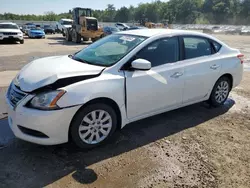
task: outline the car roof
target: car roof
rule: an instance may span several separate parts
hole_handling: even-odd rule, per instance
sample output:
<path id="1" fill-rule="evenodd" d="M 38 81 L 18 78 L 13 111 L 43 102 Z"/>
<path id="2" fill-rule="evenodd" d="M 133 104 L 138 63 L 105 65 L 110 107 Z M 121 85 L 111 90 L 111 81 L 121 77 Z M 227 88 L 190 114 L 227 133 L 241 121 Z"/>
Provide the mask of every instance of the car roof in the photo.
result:
<path id="1" fill-rule="evenodd" d="M 170 35 L 168 36 L 175 35 L 194 35 L 207 37 L 209 36 L 200 32 L 192 31 L 183 30 L 167 29 L 140 29 L 138 30 L 130 30 L 119 32 L 120 34 L 124 34 L 140 36 L 147 37 L 151 37 L 159 35 Z"/>

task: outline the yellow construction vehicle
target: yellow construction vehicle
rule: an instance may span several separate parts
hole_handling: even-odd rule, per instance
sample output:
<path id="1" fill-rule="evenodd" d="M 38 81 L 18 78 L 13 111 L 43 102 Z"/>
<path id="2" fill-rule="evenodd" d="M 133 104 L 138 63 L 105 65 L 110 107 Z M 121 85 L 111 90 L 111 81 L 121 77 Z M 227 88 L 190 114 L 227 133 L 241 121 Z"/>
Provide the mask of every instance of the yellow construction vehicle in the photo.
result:
<path id="1" fill-rule="evenodd" d="M 73 8 L 72 13 L 73 20 L 72 27 L 67 29 L 65 33 L 67 42 L 68 41 L 72 41 L 78 43 L 82 42 L 81 41 L 81 39 L 85 40 L 89 40 L 91 37 L 91 39 L 93 42 L 97 40 L 103 36 L 103 31 L 98 25 L 98 21 L 96 18 L 92 17 L 92 10 L 89 8 L 83 8 L 75 7 L 77 8 Z"/>

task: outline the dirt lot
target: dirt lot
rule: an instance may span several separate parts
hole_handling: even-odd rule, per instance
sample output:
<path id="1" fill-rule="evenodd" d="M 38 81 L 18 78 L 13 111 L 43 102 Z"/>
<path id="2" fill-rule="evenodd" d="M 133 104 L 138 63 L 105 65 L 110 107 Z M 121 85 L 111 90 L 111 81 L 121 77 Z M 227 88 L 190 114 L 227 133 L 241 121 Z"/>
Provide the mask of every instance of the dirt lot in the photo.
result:
<path id="1" fill-rule="evenodd" d="M 91 42 L 85 42 L 87 43 L 77 45 L 73 43 L 66 42 L 62 36 L 63 35 L 57 34 L 55 35 L 47 35 L 46 39 L 30 39 L 26 37 L 25 44 L 21 45 L 18 43 L 11 44 L 9 43 L 1 43 L 0 46 L 0 71 L 9 70 L 18 70 L 23 67 L 26 63 L 31 61 L 37 58 L 42 57 L 57 55 L 61 55 L 70 54 L 78 51 Z"/>
<path id="2" fill-rule="evenodd" d="M 250 188 L 250 75 L 247 62 L 243 83 L 232 92 L 230 98 L 223 107 L 215 109 L 204 103 L 198 104 L 163 114 L 131 124 L 116 133 L 112 140 L 106 145 L 89 151 L 80 151 L 70 144 L 46 147 L 25 142 L 14 138 L 8 127 L 6 119 L 0 121 L 0 187 L 48 187 L 52 188 L 67 187 L 90 187 L 103 188 L 132 187 L 177 188 L 181 187 L 188 188 L 201 188 L 205 187 L 212 188 Z M 0 45 L 0 70 L 17 70 L 33 58 L 56 54 L 68 54 L 81 49 L 84 45 L 65 44 L 59 36 L 51 36 L 44 40 L 26 40 L 24 45 Z M 250 37 L 244 36 L 232 36 L 220 35 L 219 38 L 233 47 L 239 48 L 250 59 Z"/>

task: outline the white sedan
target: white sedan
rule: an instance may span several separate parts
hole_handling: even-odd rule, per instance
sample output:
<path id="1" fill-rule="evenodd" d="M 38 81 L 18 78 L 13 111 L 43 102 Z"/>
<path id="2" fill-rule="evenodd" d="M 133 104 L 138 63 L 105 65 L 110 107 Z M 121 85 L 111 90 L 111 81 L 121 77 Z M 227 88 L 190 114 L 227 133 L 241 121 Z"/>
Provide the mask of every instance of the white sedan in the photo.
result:
<path id="1" fill-rule="evenodd" d="M 54 145 L 72 141 L 82 148 L 91 148 L 103 143 L 118 129 L 122 128 L 127 124 L 154 115 L 196 103 L 206 101 L 216 107 L 224 104 L 231 90 L 241 82 L 243 71 L 243 55 L 236 49 L 231 48 L 214 37 L 200 33 L 184 31 L 161 29 L 141 29 L 121 32 L 105 37 L 73 55 L 48 57 L 36 60 L 26 65 L 12 82 L 8 90 L 6 98 L 9 110 L 8 122 L 16 137 L 31 142 L 44 145 Z"/>

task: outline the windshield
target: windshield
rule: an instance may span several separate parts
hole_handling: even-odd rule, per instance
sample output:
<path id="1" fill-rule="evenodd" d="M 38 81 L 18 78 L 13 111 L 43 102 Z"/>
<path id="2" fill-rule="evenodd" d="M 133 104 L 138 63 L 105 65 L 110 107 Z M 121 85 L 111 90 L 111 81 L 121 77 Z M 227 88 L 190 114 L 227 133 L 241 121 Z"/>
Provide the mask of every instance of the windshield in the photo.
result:
<path id="1" fill-rule="evenodd" d="M 133 49 L 142 42 L 146 39 L 145 37 L 128 35 L 110 35 L 92 44 L 86 48 L 79 52 L 75 54 L 72 58 L 75 60 L 95 65 L 102 66 L 110 66 L 116 63 L 126 55 Z"/>
<path id="2" fill-rule="evenodd" d="M 71 21 L 62 21 L 62 25 L 70 25 L 74 22 Z"/>
<path id="3" fill-rule="evenodd" d="M 0 29 L 18 29 L 18 26 L 17 25 L 9 24 L 0 24 Z"/>

